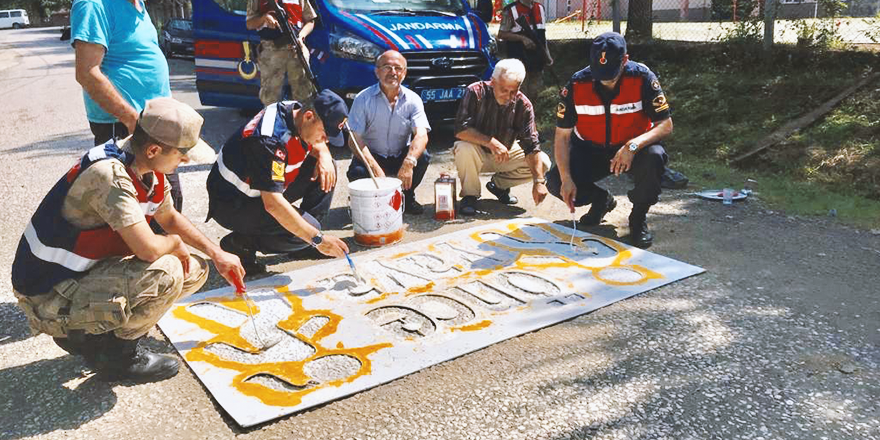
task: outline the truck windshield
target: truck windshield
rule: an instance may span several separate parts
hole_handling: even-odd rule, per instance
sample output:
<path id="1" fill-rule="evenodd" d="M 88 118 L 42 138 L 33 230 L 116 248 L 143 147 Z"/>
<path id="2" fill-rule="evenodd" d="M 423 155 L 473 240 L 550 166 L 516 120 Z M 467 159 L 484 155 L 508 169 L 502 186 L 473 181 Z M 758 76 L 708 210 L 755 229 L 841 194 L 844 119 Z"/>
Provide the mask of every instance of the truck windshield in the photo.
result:
<path id="1" fill-rule="evenodd" d="M 414 15 L 462 15 L 464 11 L 461 0 L 328 0 L 332 5 L 343 10 L 384 13 L 396 13 Z"/>

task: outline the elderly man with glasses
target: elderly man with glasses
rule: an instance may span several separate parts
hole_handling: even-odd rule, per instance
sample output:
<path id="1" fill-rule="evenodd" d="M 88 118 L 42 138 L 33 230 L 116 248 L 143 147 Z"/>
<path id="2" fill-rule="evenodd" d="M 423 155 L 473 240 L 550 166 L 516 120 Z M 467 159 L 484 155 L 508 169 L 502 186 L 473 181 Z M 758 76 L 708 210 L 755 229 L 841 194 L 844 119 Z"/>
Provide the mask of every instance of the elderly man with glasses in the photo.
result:
<path id="1" fill-rule="evenodd" d="M 431 158 L 426 149 L 430 127 L 421 97 L 402 85 L 406 73 L 407 61 L 398 51 L 390 50 L 377 57 L 375 72 L 379 83 L 360 92 L 356 97 L 349 113 L 349 124 L 362 148 L 367 164 L 354 157 L 347 173 L 350 182 L 369 176 L 368 165 L 377 177 L 395 176 L 402 181 L 405 199 L 404 213 L 419 215 L 425 210 L 415 199 L 414 192 L 423 179 Z"/>

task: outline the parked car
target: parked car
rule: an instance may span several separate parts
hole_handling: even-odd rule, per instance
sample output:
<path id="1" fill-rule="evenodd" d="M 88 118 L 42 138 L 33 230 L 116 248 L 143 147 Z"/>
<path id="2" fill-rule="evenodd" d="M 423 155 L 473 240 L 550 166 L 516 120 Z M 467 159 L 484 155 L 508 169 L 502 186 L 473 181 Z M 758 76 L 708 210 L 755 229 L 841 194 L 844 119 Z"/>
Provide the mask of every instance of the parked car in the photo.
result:
<path id="1" fill-rule="evenodd" d="M 7 28 L 19 29 L 30 25 L 29 19 L 26 11 L 22 9 L 12 9 L 10 10 L 0 10 L 0 29 Z"/>
<path id="2" fill-rule="evenodd" d="M 192 20 L 183 19 L 171 19 L 163 28 L 161 35 L 162 36 L 161 47 L 166 57 L 171 57 L 176 54 L 183 54 L 192 56 L 194 53 Z"/>

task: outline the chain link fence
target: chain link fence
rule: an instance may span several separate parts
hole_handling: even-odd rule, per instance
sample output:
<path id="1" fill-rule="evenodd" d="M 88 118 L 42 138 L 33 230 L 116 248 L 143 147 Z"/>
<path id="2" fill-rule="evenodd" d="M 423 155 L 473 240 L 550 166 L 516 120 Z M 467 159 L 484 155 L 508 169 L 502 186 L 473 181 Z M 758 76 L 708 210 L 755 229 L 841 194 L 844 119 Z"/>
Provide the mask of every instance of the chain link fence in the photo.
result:
<path id="1" fill-rule="evenodd" d="M 768 8 L 775 17 L 773 24 L 773 43 L 831 47 L 880 43 L 880 0 L 756 0 L 541 0 L 547 14 L 547 39 L 559 40 L 591 38 L 601 33 L 615 30 L 615 17 L 621 33 L 626 35 L 628 23 L 640 21 L 643 27 L 647 20 L 652 39 L 700 42 L 747 40 L 762 41 L 764 37 L 765 12 Z M 489 27 L 496 33 L 501 9 L 513 0 L 495 0 L 495 19 Z"/>

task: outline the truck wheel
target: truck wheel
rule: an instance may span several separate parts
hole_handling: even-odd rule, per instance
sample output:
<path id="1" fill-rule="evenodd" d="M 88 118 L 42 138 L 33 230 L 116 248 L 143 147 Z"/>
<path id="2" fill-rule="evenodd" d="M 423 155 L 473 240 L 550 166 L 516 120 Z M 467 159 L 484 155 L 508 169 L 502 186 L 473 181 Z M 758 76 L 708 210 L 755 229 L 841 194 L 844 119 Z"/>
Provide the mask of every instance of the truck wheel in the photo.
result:
<path id="1" fill-rule="evenodd" d="M 12 26 L 13 29 L 20 29 L 22 27 L 20 23 L 13 23 Z"/>

